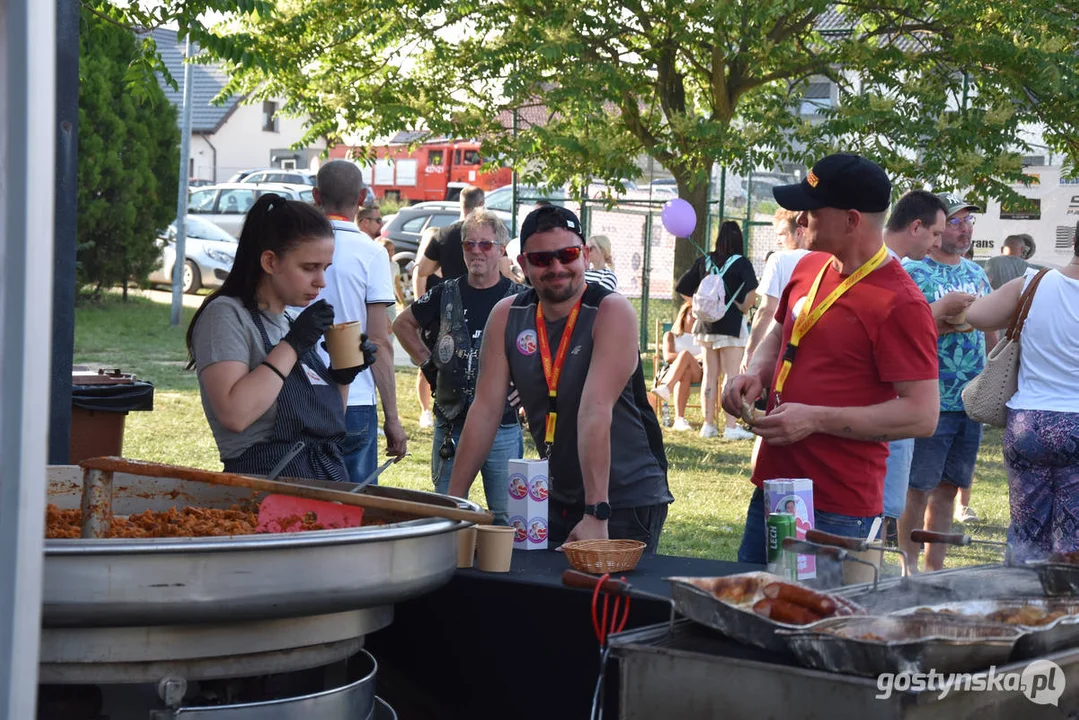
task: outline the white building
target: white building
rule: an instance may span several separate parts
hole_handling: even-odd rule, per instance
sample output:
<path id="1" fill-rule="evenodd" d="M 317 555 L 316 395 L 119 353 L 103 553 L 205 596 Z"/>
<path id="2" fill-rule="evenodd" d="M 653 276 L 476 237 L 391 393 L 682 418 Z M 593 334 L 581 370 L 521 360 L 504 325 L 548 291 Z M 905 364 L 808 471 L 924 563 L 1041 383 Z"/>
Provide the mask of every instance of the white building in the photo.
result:
<path id="1" fill-rule="evenodd" d="M 234 172 L 263 167 L 297 168 L 317 170 L 319 154 L 326 148 L 323 141 L 301 150 L 289 149 L 304 135 L 302 119 L 277 116 L 277 112 L 282 104 L 279 100 L 247 104 L 243 96 L 231 96 L 222 104 L 211 104 L 214 99 L 226 85 L 228 78 L 218 64 L 197 64 L 192 66 L 192 134 L 189 165 L 189 178 L 224 183 Z M 179 87 L 176 91 L 159 78 L 161 86 L 170 102 L 181 111 L 185 42 L 177 40 L 176 31 L 167 29 L 155 29 L 152 34 L 163 60 Z"/>

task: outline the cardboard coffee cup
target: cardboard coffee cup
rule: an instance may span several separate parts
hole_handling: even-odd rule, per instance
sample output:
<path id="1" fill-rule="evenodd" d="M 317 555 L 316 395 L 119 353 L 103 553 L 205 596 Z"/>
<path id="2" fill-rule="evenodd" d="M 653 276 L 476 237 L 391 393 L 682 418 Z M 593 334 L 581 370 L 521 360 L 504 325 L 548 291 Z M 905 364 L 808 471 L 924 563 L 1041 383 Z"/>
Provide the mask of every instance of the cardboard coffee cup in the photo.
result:
<path id="1" fill-rule="evenodd" d="M 506 572 L 510 571 L 515 531 L 514 527 L 483 525 L 476 527 L 477 533 L 477 569 L 487 572 Z"/>
<path id="2" fill-rule="evenodd" d="M 477 537 L 477 530 L 476 526 L 457 531 L 457 568 L 469 568 L 473 567 Z"/>
<path id="3" fill-rule="evenodd" d="M 859 562 L 843 562 L 843 584 L 848 585 L 872 583 L 874 579 L 874 573 L 873 568 Z M 881 544 L 870 544 L 868 550 L 859 552 L 849 551 L 848 556 L 870 563 L 880 571 L 882 558 Z"/>
<path id="4" fill-rule="evenodd" d="M 332 325 L 325 333 L 326 344 L 332 367 L 336 369 L 343 369 L 359 367 L 364 364 L 363 354 L 360 348 L 362 329 L 359 320 Z"/>

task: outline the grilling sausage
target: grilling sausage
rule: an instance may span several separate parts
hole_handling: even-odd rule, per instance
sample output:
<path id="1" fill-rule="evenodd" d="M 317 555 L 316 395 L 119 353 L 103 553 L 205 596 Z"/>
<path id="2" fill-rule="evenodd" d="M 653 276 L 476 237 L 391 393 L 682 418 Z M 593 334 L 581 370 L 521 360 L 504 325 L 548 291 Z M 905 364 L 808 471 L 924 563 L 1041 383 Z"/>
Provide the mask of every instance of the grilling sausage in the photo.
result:
<path id="1" fill-rule="evenodd" d="M 739 577 L 722 577 L 715 580 L 712 590 L 713 595 L 718 599 L 727 603 L 738 604 L 751 600 L 756 593 L 760 583 L 755 577 Z"/>
<path id="2" fill-rule="evenodd" d="M 805 608 L 822 617 L 832 615 L 836 612 L 837 604 L 835 600 L 828 596 L 803 587 L 787 583 L 776 582 L 765 585 L 763 592 L 766 598 L 782 600 Z"/>
<path id="3" fill-rule="evenodd" d="M 795 625 L 804 625 L 821 620 L 822 616 L 800 605 L 785 600 L 772 598 L 765 598 L 754 604 L 753 609 L 758 615 L 781 623 Z"/>

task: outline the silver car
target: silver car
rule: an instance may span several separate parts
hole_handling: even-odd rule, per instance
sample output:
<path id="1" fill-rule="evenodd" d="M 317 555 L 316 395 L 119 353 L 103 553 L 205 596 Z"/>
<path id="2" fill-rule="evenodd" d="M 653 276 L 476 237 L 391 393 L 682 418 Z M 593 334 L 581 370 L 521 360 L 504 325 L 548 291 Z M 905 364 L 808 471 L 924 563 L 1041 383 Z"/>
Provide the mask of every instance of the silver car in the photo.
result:
<path id="1" fill-rule="evenodd" d="M 235 237 L 239 237 L 247 211 L 252 207 L 257 199 L 266 193 L 274 193 L 289 199 L 313 203 L 313 188 L 309 186 L 274 184 L 223 183 L 216 185 L 199 188 L 190 193 L 188 201 L 188 212 L 214 223 Z"/>
<path id="2" fill-rule="evenodd" d="M 237 247 L 237 240 L 218 226 L 200 217 L 188 215 L 185 224 L 185 256 L 182 285 L 183 293 L 194 293 L 202 287 L 213 288 L 220 287 L 232 267 Z M 171 285 L 176 255 L 176 222 L 170 224 L 164 237 L 157 239 L 162 251 L 160 266 L 148 276 L 149 283 Z"/>

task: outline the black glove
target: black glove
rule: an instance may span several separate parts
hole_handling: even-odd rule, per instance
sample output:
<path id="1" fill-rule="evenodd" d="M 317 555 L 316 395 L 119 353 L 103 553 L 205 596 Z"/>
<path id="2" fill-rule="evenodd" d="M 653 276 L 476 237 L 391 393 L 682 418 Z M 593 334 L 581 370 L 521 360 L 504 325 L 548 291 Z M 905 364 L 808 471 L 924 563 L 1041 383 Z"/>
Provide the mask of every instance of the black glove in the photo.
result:
<path id="1" fill-rule="evenodd" d="M 363 355 L 363 364 L 358 367 L 337 369 L 331 367 L 329 370 L 329 375 L 337 384 L 344 385 L 350 385 L 355 379 L 357 375 L 375 363 L 378 349 L 376 345 L 370 341 L 366 334 L 361 334 L 361 340 L 360 349 Z M 322 342 L 321 347 L 326 350 L 326 343 Z"/>
<path id="2" fill-rule="evenodd" d="M 434 363 L 432 358 L 429 358 L 420 365 L 420 369 L 432 390 L 434 390 L 437 382 L 438 370 Z"/>
<path id="3" fill-rule="evenodd" d="M 306 308 L 292 323 L 288 333 L 284 336 L 283 340 L 291 345 L 299 357 L 314 348 L 320 337 L 332 326 L 334 318 L 333 306 L 323 300 L 319 300 Z"/>

